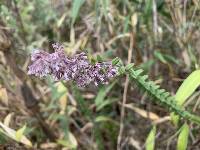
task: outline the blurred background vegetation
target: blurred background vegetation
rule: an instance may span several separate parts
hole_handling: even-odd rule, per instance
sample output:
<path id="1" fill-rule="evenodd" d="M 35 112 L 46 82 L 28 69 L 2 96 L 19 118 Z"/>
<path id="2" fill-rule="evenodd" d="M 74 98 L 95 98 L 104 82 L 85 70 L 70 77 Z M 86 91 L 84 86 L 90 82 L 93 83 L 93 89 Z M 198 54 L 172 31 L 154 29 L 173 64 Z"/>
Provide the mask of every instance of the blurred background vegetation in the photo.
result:
<path id="1" fill-rule="evenodd" d="M 66 54 L 72 55 L 81 51 L 86 51 L 92 56 L 100 55 L 107 61 L 117 57 L 121 57 L 125 64 L 130 61 L 145 70 L 152 80 L 161 85 L 173 94 L 189 73 L 200 67 L 200 0 L 194 0 L 28 0 L 0 0 L 0 122 L 0 144 L 2 149 L 10 148 L 17 149 L 53 149 L 108 150 L 115 150 L 117 146 L 117 141 L 119 134 L 120 123 L 124 125 L 124 129 L 121 135 L 121 149 L 140 150 L 145 149 L 145 141 L 153 123 L 158 125 L 156 137 L 156 149 L 161 150 L 165 149 L 172 150 L 176 148 L 176 129 L 169 120 L 169 112 L 158 105 L 150 102 L 148 97 L 145 93 L 141 93 L 135 86 L 128 86 L 126 97 L 125 113 L 121 121 L 120 114 L 125 84 L 125 77 L 114 79 L 107 85 L 96 87 L 92 85 L 86 88 L 77 88 L 72 83 L 58 82 L 53 82 L 51 78 L 39 79 L 27 75 L 27 67 L 30 61 L 30 54 L 33 49 L 39 48 L 52 52 L 51 44 L 58 41 L 64 45 Z M 190 134 L 188 150 L 199 149 L 199 128 L 194 127 Z M 187 104 L 191 110 L 199 110 L 196 106 L 200 100 L 200 92 L 196 91 Z"/>

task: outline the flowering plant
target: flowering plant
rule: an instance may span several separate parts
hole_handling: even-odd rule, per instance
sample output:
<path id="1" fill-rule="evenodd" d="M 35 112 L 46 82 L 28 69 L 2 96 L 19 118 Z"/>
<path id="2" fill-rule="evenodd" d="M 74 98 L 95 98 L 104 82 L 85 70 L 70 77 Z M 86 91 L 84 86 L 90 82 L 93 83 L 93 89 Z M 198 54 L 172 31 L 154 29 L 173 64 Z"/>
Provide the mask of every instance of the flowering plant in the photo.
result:
<path id="1" fill-rule="evenodd" d="M 90 63 L 86 54 L 86 53 L 83 52 L 72 57 L 69 57 L 65 55 L 63 46 L 57 43 L 56 43 L 52 45 L 55 52 L 50 54 L 44 51 L 40 50 L 36 50 L 32 53 L 31 57 L 31 61 L 33 62 L 28 68 L 28 74 L 30 75 L 32 74 L 36 76 L 43 77 L 47 76 L 48 75 L 52 75 L 55 81 L 62 80 L 70 81 L 75 81 L 77 85 L 83 87 L 88 85 L 92 82 L 96 85 L 101 84 L 99 83 L 106 84 L 108 83 L 109 78 L 113 77 L 117 75 L 117 67 L 112 65 L 112 62 L 98 62 L 94 64 Z"/>
<path id="2" fill-rule="evenodd" d="M 79 86 L 83 87 L 93 83 L 97 85 L 101 83 L 103 84 L 107 84 L 110 78 L 114 77 L 118 74 L 128 74 L 131 79 L 133 80 L 152 97 L 154 101 L 166 107 L 171 111 L 186 119 L 190 120 L 200 125 L 200 118 L 197 116 L 192 114 L 186 110 L 176 103 L 174 96 L 170 95 L 170 93 L 165 90 L 161 88 L 153 82 L 148 80 L 148 76 L 142 74 L 143 70 L 137 68 L 132 64 L 128 64 L 127 66 L 123 66 L 122 62 L 119 58 L 115 58 L 112 62 L 103 62 L 91 63 L 88 59 L 87 55 L 83 52 L 79 54 L 74 55 L 73 57 L 69 57 L 65 55 L 63 46 L 57 43 L 52 45 L 55 51 L 55 52 L 50 54 L 46 52 L 41 50 L 37 50 L 33 52 L 31 56 L 32 64 L 28 68 L 28 74 L 30 75 L 32 74 L 40 77 L 44 77 L 48 75 L 52 75 L 55 81 L 64 80 L 68 81 L 70 80 L 75 82 Z"/>

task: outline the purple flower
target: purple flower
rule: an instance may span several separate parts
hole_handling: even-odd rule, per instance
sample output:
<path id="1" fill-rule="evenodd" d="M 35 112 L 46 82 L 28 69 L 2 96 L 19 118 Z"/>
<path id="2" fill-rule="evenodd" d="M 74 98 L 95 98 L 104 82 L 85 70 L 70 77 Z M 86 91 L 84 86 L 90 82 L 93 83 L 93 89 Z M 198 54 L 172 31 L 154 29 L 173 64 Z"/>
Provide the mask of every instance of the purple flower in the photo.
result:
<path id="1" fill-rule="evenodd" d="M 34 74 L 36 76 L 42 77 L 46 76 L 51 73 L 51 69 L 50 65 L 49 54 L 43 51 L 36 50 L 32 53 L 31 60 L 31 61 L 35 62 L 27 68 L 29 69 L 28 72 L 29 75 Z"/>
<path id="2" fill-rule="evenodd" d="M 48 75 L 52 75 L 55 81 L 62 80 L 70 81 L 69 80 L 76 82 L 78 86 L 82 86 L 83 87 L 88 85 L 91 83 L 95 83 L 93 84 L 97 85 L 101 83 L 104 84 L 108 83 L 109 79 L 110 78 L 115 77 L 117 73 L 117 68 L 113 66 L 111 62 L 105 62 L 93 64 L 90 63 L 88 59 L 86 54 L 83 52 L 72 57 L 67 57 L 64 52 L 64 47 L 60 44 L 56 43 L 52 45 L 55 51 L 55 52 L 50 54 L 46 52 L 37 50 L 32 53 L 31 57 L 31 61 L 33 62 L 28 68 L 28 74 L 32 74 L 36 76 L 43 77 L 47 76 Z"/>

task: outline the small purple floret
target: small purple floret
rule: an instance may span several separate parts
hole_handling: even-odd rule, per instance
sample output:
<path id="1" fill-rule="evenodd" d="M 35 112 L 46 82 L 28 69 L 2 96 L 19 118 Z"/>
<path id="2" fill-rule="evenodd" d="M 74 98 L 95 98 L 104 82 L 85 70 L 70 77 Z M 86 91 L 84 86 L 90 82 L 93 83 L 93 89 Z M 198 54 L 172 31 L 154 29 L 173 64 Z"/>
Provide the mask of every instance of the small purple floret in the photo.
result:
<path id="1" fill-rule="evenodd" d="M 67 57 L 64 53 L 64 48 L 61 44 L 56 43 L 52 45 L 55 51 L 55 52 L 50 54 L 44 51 L 40 50 L 36 50 L 32 53 L 31 57 L 31 61 L 33 62 L 28 68 L 28 74 L 30 75 L 34 75 L 40 77 L 44 77 L 48 75 L 52 75 L 55 81 L 63 80 L 70 81 L 68 80 L 75 81 L 77 85 L 83 87 L 88 85 L 93 82 L 96 86 L 101 83 L 103 84 L 107 84 L 109 80 L 109 78 L 115 77 L 117 73 L 117 67 L 113 66 L 111 62 L 105 62 L 93 64 L 90 63 L 86 54 L 83 52 L 72 57 Z"/>

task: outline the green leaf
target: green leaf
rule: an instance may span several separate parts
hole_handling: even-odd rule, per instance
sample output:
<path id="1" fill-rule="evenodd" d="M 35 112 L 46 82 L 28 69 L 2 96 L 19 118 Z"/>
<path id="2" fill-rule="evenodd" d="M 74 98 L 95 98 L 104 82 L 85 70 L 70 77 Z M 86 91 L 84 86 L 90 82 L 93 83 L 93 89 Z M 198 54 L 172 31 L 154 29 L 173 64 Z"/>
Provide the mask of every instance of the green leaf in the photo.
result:
<path id="1" fill-rule="evenodd" d="M 179 122 L 179 118 L 180 120 L 179 115 L 177 115 L 173 112 L 171 113 L 170 114 L 171 120 L 173 124 L 177 127 Z"/>
<path id="2" fill-rule="evenodd" d="M 95 123 L 93 129 L 93 131 L 92 131 L 95 138 L 95 142 L 97 146 L 96 150 L 97 149 L 100 150 L 104 150 L 105 149 L 104 146 L 103 135 L 100 129 L 100 127 L 101 127 L 99 123 Z"/>
<path id="3" fill-rule="evenodd" d="M 112 60 L 112 65 L 115 65 L 119 63 L 120 61 L 121 60 L 117 57 Z"/>
<path id="4" fill-rule="evenodd" d="M 200 84 L 200 70 L 197 70 L 193 72 L 187 77 L 179 88 L 177 92 L 176 91 L 175 99 L 178 105 L 182 106 L 187 99 L 187 98 L 191 96 L 192 94 L 197 88 Z M 180 116 L 178 116 L 173 113 L 171 113 L 171 119 L 173 123 L 177 126 L 178 125 L 179 117 Z"/>
<path id="5" fill-rule="evenodd" d="M 103 11 L 105 18 L 107 16 L 109 4 L 109 0 L 102 0 Z"/>
<path id="6" fill-rule="evenodd" d="M 186 124 L 184 124 L 181 128 L 181 129 L 178 139 L 177 146 L 177 150 L 186 150 L 187 148 L 189 133 L 189 126 Z"/>
<path id="7" fill-rule="evenodd" d="M 79 12 L 80 8 L 83 4 L 85 0 L 73 0 L 72 9 L 71 15 L 72 19 L 72 24 L 74 24 Z"/>
<path id="8" fill-rule="evenodd" d="M 197 88 L 200 84 L 200 70 L 197 70 L 193 72 L 187 77 L 179 88 L 177 92 L 176 91 L 176 95 L 175 98 L 178 104 L 181 105 L 185 102 L 186 99 L 192 95 L 192 94 Z"/>
<path id="9" fill-rule="evenodd" d="M 167 64 L 167 62 L 165 58 L 162 53 L 158 52 L 159 51 L 154 51 L 154 56 L 163 63 L 166 64 Z"/>
<path id="10" fill-rule="evenodd" d="M 155 142 L 156 130 L 156 126 L 153 126 L 153 127 L 148 136 L 146 140 L 145 150 L 146 149 L 147 150 L 154 150 L 155 146 Z"/>
<path id="11" fill-rule="evenodd" d="M 99 55 L 97 55 L 97 61 L 99 62 L 103 62 L 103 58 Z"/>
<path id="12" fill-rule="evenodd" d="M 143 63 L 139 65 L 141 69 L 142 68 L 145 72 L 149 70 L 150 70 L 155 63 L 155 60 L 153 59 L 152 59 L 148 60 L 148 61 Z"/>
<path id="13" fill-rule="evenodd" d="M 64 13 L 58 21 L 57 23 L 57 27 L 60 28 L 65 20 L 65 19 L 67 15 L 67 13 Z"/>
<path id="14" fill-rule="evenodd" d="M 126 70 L 124 66 L 123 66 L 119 68 L 118 71 L 120 75 L 123 75 L 124 74 Z"/>
<path id="15" fill-rule="evenodd" d="M 61 145 L 70 149 L 76 149 L 78 144 L 76 139 L 74 135 L 70 132 L 68 132 L 68 138 L 66 139 L 61 139 L 57 140 L 57 143 Z"/>
<path id="16" fill-rule="evenodd" d="M 17 141 L 20 141 L 22 139 L 24 132 L 26 128 L 26 125 L 23 126 L 23 127 L 17 130 L 15 136 Z"/>
<path id="17" fill-rule="evenodd" d="M 106 106 L 111 104 L 119 100 L 115 98 L 109 98 L 111 99 L 107 99 L 103 101 L 99 106 L 98 104 L 97 111 L 98 111 L 105 107 Z"/>
<path id="18" fill-rule="evenodd" d="M 73 86 L 72 92 L 73 90 L 73 96 L 74 94 L 76 101 L 77 99 L 77 103 L 79 107 L 80 112 L 88 119 L 90 120 L 91 119 L 93 115 L 90 109 L 89 108 L 89 104 L 85 100 L 81 94 L 76 86 Z"/>
<path id="19" fill-rule="evenodd" d="M 128 26 L 129 28 L 128 24 L 129 25 L 130 16 L 126 16 L 128 17 L 125 17 L 124 26 L 123 33 L 129 32 L 128 31 Z"/>
<path id="20" fill-rule="evenodd" d="M 180 62 L 180 60 L 172 56 L 172 55 L 165 54 L 163 55 L 166 61 L 167 60 L 169 62 L 176 63 L 178 65 Z"/>
<path id="21" fill-rule="evenodd" d="M 8 137 L 16 141 L 24 144 L 25 145 L 32 147 L 32 144 L 30 140 L 26 138 L 22 133 L 21 135 L 22 131 L 26 130 L 25 129 L 23 129 L 27 127 L 22 127 L 20 131 L 20 129 L 17 131 L 14 130 L 5 125 L 1 122 L 0 123 L 0 132 L 4 134 Z M 19 140 L 19 137 L 18 140 L 16 135 L 18 134 L 18 136 L 22 135 Z"/>
<path id="22" fill-rule="evenodd" d="M 131 63 L 129 64 L 124 68 L 127 70 L 131 69 L 134 65 L 135 64 Z"/>
<path id="23" fill-rule="evenodd" d="M 104 122 L 108 122 L 109 121 L 113 123 L 118 124 L 116 121 L 106 116 L 99 116 L 95 118 L 95 122 L 97 123 Z"/>
<path id="24" fill-rule="evenodd" d="M 113 83 L 106 87 L 104 86 L 100 89 L 95 100 L 95 103 L 96 107 L 100 107 L 104 101 L 104 100 L 106 96 L 113 87 L 114 86 L 116 82 L 113 82 Z"/>
<path id="25" fill-rule="evenodd" d="M 144 14 L 145 20 L 146 21 L 148 21 L 149 20 L 152 13 L 152 0 L 145 0 Z"/>

